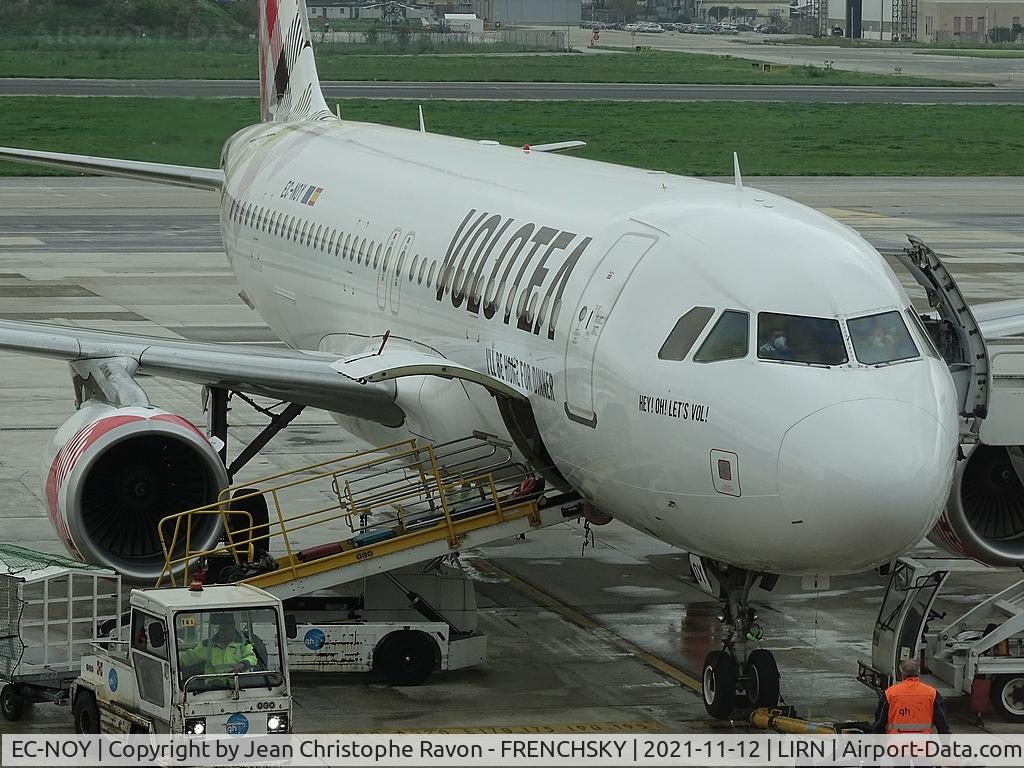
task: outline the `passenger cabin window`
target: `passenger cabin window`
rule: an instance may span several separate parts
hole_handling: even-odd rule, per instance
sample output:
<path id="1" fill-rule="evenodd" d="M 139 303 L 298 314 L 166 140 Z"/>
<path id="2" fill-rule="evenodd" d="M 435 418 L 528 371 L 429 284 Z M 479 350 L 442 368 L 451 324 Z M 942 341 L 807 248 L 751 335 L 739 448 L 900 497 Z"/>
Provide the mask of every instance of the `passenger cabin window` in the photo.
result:
<path id="1" fill-rule="evenodd" d="M 758 314 L 758 358 L 763 360 L 831 366 L 845 363 L 849 359 L 838 321 L 834 319 L 789 315 L 763 312 Z"/>
<path id="2" fill-rule="evenodd" d="M 664 360 L 680 361 L 684 359 L 714 314 L 714 309 L 706 307 L 694 307 L 681 317 L 677 321 L 658 353 L 658 358 Z"/>
<path id="3" fill-rule="evenodd" d="M 732 310 L 725 310 L 693 358 L 695 362 L 711 362 L 742 358 L 747 355 L 749 346 L 749 313 Z"/>
<path id="4" fill-rule="evenodd" d="M 847 324 L 857 360 L 868 365 L 880 365 L 918 357 L 919 353 L 899 311 L 895 311 L 848 319 Z"/>

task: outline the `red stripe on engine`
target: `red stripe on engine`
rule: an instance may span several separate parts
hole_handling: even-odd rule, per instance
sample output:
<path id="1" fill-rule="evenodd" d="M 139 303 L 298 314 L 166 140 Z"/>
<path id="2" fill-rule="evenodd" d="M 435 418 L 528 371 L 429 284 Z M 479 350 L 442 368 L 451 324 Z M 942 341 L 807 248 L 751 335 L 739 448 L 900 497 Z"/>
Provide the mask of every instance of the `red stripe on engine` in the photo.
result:
<path id="1" fill-rule="evenodd" d="M 70 551 L 80 557 L 73 543 L 65 522 L 60 512 L 58 501 L 59 490 L 81 457 L 97 439 L 113 429 L 127 423 L 140 420 L 144 417 L 134 415 L 121 415 L 108 417 L 86 425 L 75 433 L 56 454 L 49 470 L 45 490 L 47 508 L 52 524 Z"/>
<path id="2" fill-rule="evenodd" d="M 177 415 L 167 413 L 163 413 L 152 416 L 150 420 L 157 421 L 162 421 L 183 426 L 193 432 L 207 443 L 209 440 L 203 432 L 189 421 Z"/>

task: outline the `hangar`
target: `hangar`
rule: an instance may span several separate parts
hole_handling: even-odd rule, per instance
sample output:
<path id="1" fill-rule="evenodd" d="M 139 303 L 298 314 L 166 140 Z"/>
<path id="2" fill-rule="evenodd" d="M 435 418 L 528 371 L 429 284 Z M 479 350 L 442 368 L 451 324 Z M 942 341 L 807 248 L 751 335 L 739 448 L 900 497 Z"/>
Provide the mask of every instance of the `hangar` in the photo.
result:
<path id="1" fill-rule="evenodd" d="M 1024 15 L 1024 0 L 871 0 L 847 0 L 840 2 L 834 1 L 828 5 L 829 27 L 842 27 L 846 37 L 885 41 L 900 40 L 975 45 L 991 42 L 994 34 L 1003 43 L 1021 38 Z"/>

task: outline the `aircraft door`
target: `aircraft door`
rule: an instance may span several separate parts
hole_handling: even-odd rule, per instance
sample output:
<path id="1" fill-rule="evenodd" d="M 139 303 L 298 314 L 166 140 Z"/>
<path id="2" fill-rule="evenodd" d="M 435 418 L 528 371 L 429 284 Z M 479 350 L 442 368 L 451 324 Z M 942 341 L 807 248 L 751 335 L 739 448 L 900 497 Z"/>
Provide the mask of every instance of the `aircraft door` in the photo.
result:
<path id="1" fill-rule="evenodd" d="M 658 239 L 652 235 L 631 233 L 622 236 L 605 255 L 586 285 L 572 319 L 573 324 L 568 333 L 565 356 L 565 369 L 567 396 L 565 407 L 566 414 L 571 420 L 596 428 L 597 420 L 593 400 L 593 371 L 596 348 L 605 323 L 623 289 L 628 277 Z"/>
<path id="2" fill-rule="evenodd" d="M 415 233 L 410 232 L 405 237 L 402 243 L 394 268 L 392 275 L 390 302 L 392 314 L 397 314 L 400 306 L 400 298 L 402 279 L 404 271 L 410 258 L 410 251 L 412 243 L 415 238 Z"/>
<path id="3" fill-rule="evenodd" d="M 377 286 L 377 305 L 380 310 L 385 310 L 387 306 L 387 296 L 392 278 L 390 269 L 394 264 L 396 245 L 401 235 L 401 229 L 395 229 L 389 236 L 384 248 L 382 257 L 378 264 L 373 265 L 378 269 Z"/>

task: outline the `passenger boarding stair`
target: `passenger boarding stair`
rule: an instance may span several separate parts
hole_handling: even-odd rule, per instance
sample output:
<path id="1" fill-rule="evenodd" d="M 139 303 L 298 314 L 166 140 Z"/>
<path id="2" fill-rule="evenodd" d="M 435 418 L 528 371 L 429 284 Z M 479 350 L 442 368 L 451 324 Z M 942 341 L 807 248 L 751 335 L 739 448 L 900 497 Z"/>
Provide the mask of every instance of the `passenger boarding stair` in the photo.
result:
<path id="1" fill-rule="evenodd" d="M 462 549 L 518 535 L 581 515 L 580 499 L 575 494 L 544 490 L 543 482 L 514 461 L 508 445 L 476 436 L 436 446 L 403 441 L 229 487 L 211 504 L 165 517 L 158 526 L 166 564 L 156 586 L 186 584 L 212 563 L 227 564 L 219 580 L 242 581 L 262 588 L 283 599 L 311 593 L 387 571 L 449 555 Z M 226 540 L 214 549 L 193 550 L 189 535 L 199 517 L 220 515 Z"/>

